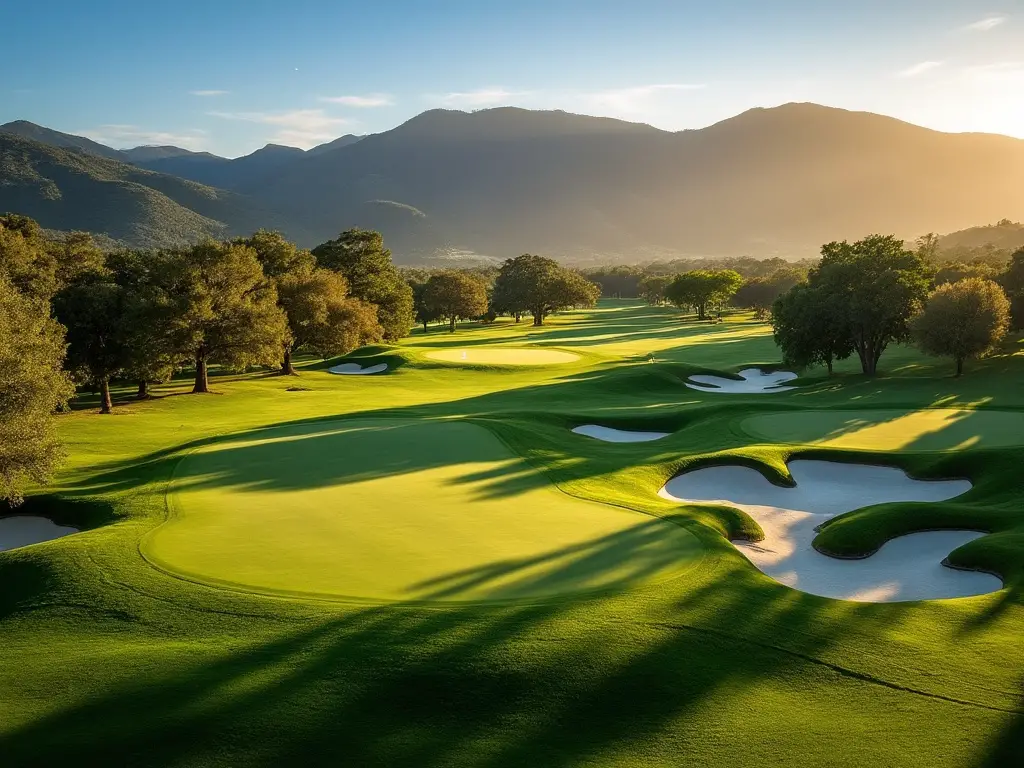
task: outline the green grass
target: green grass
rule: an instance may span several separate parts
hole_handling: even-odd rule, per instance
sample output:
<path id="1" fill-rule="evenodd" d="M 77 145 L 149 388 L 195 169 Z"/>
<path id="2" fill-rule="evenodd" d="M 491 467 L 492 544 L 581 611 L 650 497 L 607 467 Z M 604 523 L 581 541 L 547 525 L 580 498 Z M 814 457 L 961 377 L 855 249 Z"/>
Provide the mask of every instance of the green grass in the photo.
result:
<path id="1" fill-rule="evenodd" d="M 170 521 L 152 532 L 143 543 L 143 556 L 166 570 L 198 581 L 270 593 L 362 601 L 443 601 L 536 600 L 587 591 L 632 587 L 680 574 L 702 557 L 703 547 L 685 528 L 634 512 L 585 501 L 560 493 L 534 468 L 524 463 L 487 430 L 465 422 L 351 420 L 279 428 L 253 437 L 228 438 L 190 453 L 178 465 L 169 493 Z"/>
<path id="2" fill-rule="evenodd" d="M 768 327 L 740 313 L 715 326 L 681 320 L 674 311 L 610 301 L 594 311 L 560 315 L 542 329 L 507 322 L 413 335 L 402 345 L 361 350 L 345 359 L 366 364 L 389 361 L 388 373 L 372 377 L 331 376 L 320 361 L 306 361 L 297 379 L 261 374 L 214 376 L 214 395 L 190 396 L 188 380 L 174 381 L 140 404 L 121 391 L 113 417 L 99 417 L 88 397 L 60 421 L 70 458 L 47 493 L 28 500 L 28 509 L 86 529 L 79 535 L 0 554 L 0 755 L 3 765 L 350 766 L 1013 766 L 1024 748 L 1024 605 L 1024 512 L 1013 421 L 1024 411 L 1024 346 L 1016 342 L 955 380 L 948 365 L 899 346 L 886 352 L 878 379 L 857 376 L 848 360 L 833 379 L 809 370 L 793 392 L 744 396 L 698 392 L 682 386 L 688 375 L 779 364 Z M 895 534 L 932 527 L 978 527 L 995 532 L 956 551 L 953 563 L 999 571 L 1009 588 L 976 598 L 918 603 L 862 604 L 823 599 L 783 587 L 754 570 L 724 536 L 758 536 L 755 523 L 735 509 L 679 506 L 655 495 L 673 473 L 712 462 L 742 462 L 786 483 L 785 462 L 794 455 L 893 463 L 921 477 L 969 476 L 975 488 L 955 503 L 882 505 L 840 516 L 821 531 L 817 544 L 840 553 L 865 553 Z M 565 349 L 580 359 L 548 366 L 466 366 L 430 361 L 426 352 L 491 346 Z M 672 432 L 652 443 L 609 444 L 570 433 L 580 423 Z M 858 444 L 826 444 L 860 434 Z M 771 419 L 781 434 L 760 434 Z"/>

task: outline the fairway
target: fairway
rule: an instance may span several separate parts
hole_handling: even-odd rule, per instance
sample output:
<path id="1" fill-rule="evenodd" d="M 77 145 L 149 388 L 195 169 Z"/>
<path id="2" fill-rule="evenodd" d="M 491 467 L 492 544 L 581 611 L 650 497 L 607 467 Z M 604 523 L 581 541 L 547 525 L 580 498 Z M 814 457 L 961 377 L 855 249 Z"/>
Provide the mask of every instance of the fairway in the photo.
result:
<path id="1" fill-rule="evenodd" d="M 430 359 L 445 362 L 482 365 L 546 365 L 568 363 L 579 360 L 579 355 L 558 350 L 519 348 L 490 347 L 488 348 L 445 349 L 428 352 L 426 356 Z"/>
<path id="2" fill-rule="evenodd" d="M 774 370 L 781 363 L 769 326 L 740 311 L 715 324 L 636 301 L 604 301 L 594 310 L 558 313 L 539 328 L 507 320 L 423 333 L 331 361 L 350 371 L 389 367 L 375 375 L 335 375 L 316 357 L 296 360 L 297 376 L 217 372 L 208 395 L 192 395 L 188 377 L 153 386 L 151 400 L 136 401 L 134 386 L 117 389 L 113 416 L 99 416 L 92 404 L 56 419 L 70 457 L 51 485 L 30 495 L 21 511 L 79 531 L 44 543 L 0 552 L 0 761 L 4 765 L 277 766 L 393 766 L 397 768 L 663 768 L 667 766 L 865 768 L 1004 768 L 1024 744 L 1024 689 L 1020 454 L 1024 439 L 1024 355 L 1010 352 L 976 363 L 962 378 L 908 346 L 887 349 L 879 376 L 863 377 L 845 360 L 833 375 L 802 369 L 796 389 L 748 395 L 687 388 L 692 376 L 731 378 L 748 369 Z M 809 460 L 849 473 L 852 461 L 870 466 L 823 484 L 805 472 Z"/>
<path id="3" fill-rule="evenodd" d="M 858 410 L 808 411 L 764 414 L 748 417 L 742 421 L 742 429 L 753 437 L 774 442 L 808 443 L 843 449 L 901 451 L 948 451 L 972 448 L 993 448 L 1024 445 L 1024 413 L 987 410 L 965 410 L 938 408 L 912 411 L 900 410 Z"/>
<path id="4" fill-rule="evenodd" d="M 632 587 L 680 574 L 701 554 L 696 539 L 681 527 L 622 509 L 575 499 L 558 491 L 537 471 L 515 456 L 484 428 L 467 423 L 340 421 L 307 426 L 273 429 L 256 439 L 228 439 L 188 455 L 177 468 L 169 502 L 173 517 L 147 540 L 143 550 L 151 561 L 188 578 L 258 591 L 374 601 L 427 600 L 471 601 L 545 598 L 589 590 Z"/>

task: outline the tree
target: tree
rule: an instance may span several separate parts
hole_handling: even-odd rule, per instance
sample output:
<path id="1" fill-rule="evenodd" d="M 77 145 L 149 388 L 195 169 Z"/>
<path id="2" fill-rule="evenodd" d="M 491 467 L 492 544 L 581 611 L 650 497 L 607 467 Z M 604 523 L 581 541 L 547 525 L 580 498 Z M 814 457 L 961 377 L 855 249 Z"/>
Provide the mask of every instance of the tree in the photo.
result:
<path id="1" fill-rule="evenodd" d="M 991 352 L 1005 335 L 1009 326 L 1010 304 L 1001 287 L 989 280 L 974 277 L 942 285 L 930 294 L 922 311 L 912 320 L 912 330 L 919 347 L 928 354 L 951 357 L 955 360 L 957 377 L 962 374 L 964 361 L 981 357 Z"/>
<path id="2" fill-rule="evenodd" d="M 1010 263 L 1005 272 L 1000 276 L 999 281 L 1011 303 L 1011 320 L 1012 326 L 1015 330 L 1024 328 L 1024 248 L 1020 248 L 1012 255 Z"/>
<path id="3" fill-rule="evenodd" d="M 704 320 L 709 306 L 713 307 L 725 304 L 739 288 L 744 280 L 735 270 L 695 270 L 677 275 L 666 289 L 665 296 L 670 302 L 679 307 L 695 307 L 700 320 Z"/>
<path id="4" fill-rule="evenodd" d="M 424 333 L 428 332 L 428 323 L 433 322 L 439 319 L 433 307 L 428 307 L 424 300 L 428 277 L 421 277 L 417 275 L 416 277 L 410 277 L 407 281 L 412 291 L 413 295 L 414 315 L 416 322 L 422 324 Z"/>
<path id="5" fill-rule="evenodd" d="M 669 276 L 659 275 L 652 275 L 643 278 L 639 284 L 639 294 L 648 304 L 653 306 L 662 305 L 666 299 L 665 295 L 667 287 L 671 283 L 673 278 Z"/>
<path id="6" fill-rule="evenodd" d="M 894 236 L 873 235 L 854 243 L 834 242 L 823 245 L 821 263 L 810 271 L 808 278 L 810 286 L 820 289 L 832 301 L 848 332 L 865 374 L 875 375 L 880 357 L 890 343 L 910 341 L 911 335 L 909 323 L 928 294 L 932 278 L 931 269 L 920 254 L 906 249 L 900 239 Z"/>
<path id="7" fill-rule="evenodd" d="M 112 413 L 112 403 L 109 385 L 111 380 L 126 373 L 132 363 L 130 298 L 127 290 L 99 275 L 94 274 L 60 290 L 53 299 L 55 317 L 67 328 L 67 368 L 77 380 L 99 388 L 101 399 L 100 414 Z"/>
<path id="8" fill-rule="evenodd" d="M 528 311 L 530 299 L 530 281 L 537 269 L 531 269 L 530 259 L 541 259 L 524 254 L 524 256 L 506 260 L 500 269 L 495 281 L 491 306 L 496 313 L 511 315 L 516 323 L 520 322 L 522 315 Z"/>
<path id="9" fill-rule="evenodd" d="M 936 287 L 949 283 L 953 283 L 968 278 L 974 278 L 991 279 L 996 270 L 985 264 L 967 264 L 960 262 L 949 262 L 938 268 L 934 278 L 934 283 Z"/>
<path id="10" fill-rule="evenodd" d="M 294 351 L 301 348 L 309 348 L 323 358 L 344 354 L 360 346 L 381 340 L 384 332 L 377 319 L 377 311 L 374 305 L 348 296 L 347 283 L 340 274 L 323 268 L 287 272 L 277 280 L 278 303 L 286 315 L 289 332 L 282 341 L 283 353 L 282 374 L 291 375 L 295 374 L 291 358 Z"/>
<path id="11" fill-rule="evenodd" d="M 19 502 L 26 483 L 44 483 L 62 454 L 55 432 L 54 411 L 65 406 L 74 391 L 62 365 L 65 352 L 64 329 L 51 317 L 45 302 L 19 292 L 6 276 L 0 276 L 0 498 L 13 503 Z"/>
<path id="12" fill-rule="evenodd" d="M 0 277 L 8 280 L 14 289 L 23 295 L 33 299 L 49 300 L 59 287 L 57 260 L 48 249 L 39 225 L 30 218 L 14 214 L 0 215 Z"/>
<path id="13" fill-rule="evenodd" d="M 478 317 L 487 312 L 487 300 L 486 287 L 482 282 L 467 274 L 452 270 L 432 275 L 425 285 L 423 292 L 423 306 L 429 314 L 449 321 L 450 332 L 454 332 L 459 319 Z"/>
<path id="14" fill-rule="evenodd" d="M 188 249 L 169 253 L 161 265 L 160 285 L 171 300 L 173 321 L 169 332 L 179 353 L 190 357 L 195 363 L 194 393 L 208 393 L 208 366 L 212 361 L 235 369 L 254 365 L 273 365 L 277 363 L 288 330 L 285 316 L 278 306 L 276 289 L 265 277 L 254 250 L 243 245 L 207 240 Z"/>
<path id="15" fill-rule="evenodd" d="M 513 315 L 518 322 L 524 312 L 531 312 L 534 326 L 542 326 L 545 318 L 552 312 L 572 307 L 593 306 L 600 295 L 600 287 L 584 278 L 579 272 L 564 268 L 552 259 L 530 254 L 524 254 L 514 259 L 509 259 L 504 262 L 495 281 L 493 304 L 495 311 Z"/>
<path id="16" fill-rule="evenodd" d="M 317 246 L 312 252 L 319 266 L 338 272 L 346 278 L 351 296 L 376 305 L 380 324 L 384 329 L 384 338 L 392 342 L 407 335 L 414 321 L 412 290 L 392 263 L 390 251 L 383 246 L 383 238 L 379 232 L 357 229 L 344 231 L 335 239 Z"/>
<path id="17" fill-rule="evenodd" d="M 69 285 L 85 274 L 103 272 L 105 256 L 89 232 L 76 232 L 63 233 L 56 238 L 47 242 L 45 247 L 53 258 L 56 272 L 55 276 L 58 286 Z"/>
<path id="18" fill-rule="evenodd" d="M 149 384 L 167 381 L 184 357 L 181 351 L 183 343 L 176 317 L 176 301 L 168 294 L 163 275 L 173 276 L 175 253 L 162 251 L 124 250 L 106 256 L 104 267 L 113 282 L 128 293 L 125 322 L 131 359 L 124 373 L 125 377 L 138 383 L 137 399 L 146 399 L 149 395 Z"/>
<path id="19" fill-rule="evenodd" d="M 265 275 L 271 279 L 277 279 L 286 274 L 310 271 L 316 264 L 316 259 L 310 251 L 298 249 L 296 245 L 287 240 L 280 232 L 261 229 L 247 238 L 236 238 L 233 243 L 251 248 L 255 253 Z"/>
<path id="20" fill-rule="evenodd" d="M 774 301 L 771 313 L 775 343 L 782 349 L 784 364 L 800 368 L 821 364 L 826 366 L 828 373 L 832 375 L 834 362 L 849 357 L 854 350 L 849 330 L 833 299 L 822 288 L 800 283 Z"/>
<path id="21" fill-rule="evenodd" d="M 774 302 L 793 287 L 805 279 L 805 273 L 800 270 L 791 268 L 782 268 L 767 277 L 753 278 L 744 282 L 732 297 L 732 303 L 736 306 L 754 310 L 757 319 L 764 320 L 768 318 L 771 313 Z"/>

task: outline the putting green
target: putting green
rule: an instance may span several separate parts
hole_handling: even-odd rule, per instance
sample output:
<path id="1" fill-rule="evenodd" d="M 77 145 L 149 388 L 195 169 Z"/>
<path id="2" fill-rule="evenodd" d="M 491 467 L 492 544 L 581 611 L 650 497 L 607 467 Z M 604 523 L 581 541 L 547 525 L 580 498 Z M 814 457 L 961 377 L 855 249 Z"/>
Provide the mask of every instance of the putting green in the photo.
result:
<path id="1" fill-rule="evenodd" d="M 1024 444 L 1024 413 L 1011 411 L 943 409 L 912 410 L 850 410 L 779 412 L 748 417 L 741 422 L 742 427 L 750 436 L 775 442 L 810 443 L 838 448 L 893 451 L 942 451 L 972 448 L 997 448 Z"/>
<path id="2" fill-rule="evenodd" d="M 265 430 L 256 437 L 223 440 L 186 456 L 178 466 L 168 499 L 172 517 L 145 540 L 142 553 L 158 566 L 188 578 L 255 591 L 371 601 L 421 600 L 476 601 L 543 598 L 590 590 L 628 587 L 677 575 L 701 557 L 702 549 L 693 535 L 671 522 L 567 496 L 480 426 L 457 422 L 338 421 Z"/>
<path id="3" fill-rule="evenodd" d="M 544 349 L 488 347 L 476 347 L 465 349 L 449 349 L 430 351 L 426 356 L 431 359 L 447 362 L 486 365 L 543 365 L 569 363 L 579 359 L 579 355 L 565 351 Z"/>

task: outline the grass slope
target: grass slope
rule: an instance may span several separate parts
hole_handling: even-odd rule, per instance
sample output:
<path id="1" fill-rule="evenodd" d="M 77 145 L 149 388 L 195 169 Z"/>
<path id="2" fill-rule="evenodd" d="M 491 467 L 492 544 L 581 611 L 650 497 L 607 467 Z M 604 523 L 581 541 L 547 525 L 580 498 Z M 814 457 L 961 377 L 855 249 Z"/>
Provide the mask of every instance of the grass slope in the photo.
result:
<path id="1" fill-rule="evenodd" d="M 1019 652 L 1024 531 L 1017 446 L 959 450 L 854 451 L 750 437 L 743 425 L 755 414 L 989 408 L 1024 411 L 1024 349 L 1017 343 L 958 380 L 909 348 L 887 351 L 881 377 L 869 381 L 844 369 L 832 380 L 812 371 L 792 393 L 729 396 L 688 390 L 681 383 L 689 374 L 778 362 L 766 328 L 741 315 L 717 327 L 684 322 L 674 313 L 623 302 L 555 318 L 544 330 L 508 323 L 411 336 L 404 345 L 359 351 L 351 361 L 392 361 L 389 372 L 373 377 L 331 376 L 320 363 L 307 364 L 298 380 L 262 374 L 215 376 L 216 395 L 187 396 L 187 381 L 171 382 L 151 402 L 133 403 L 124 391 L 114 416 L 103 418 L 84 408 L 61 418 L 71 457 L 47 497 L 30 498 L 28 506 L 89 530 L 57 541 L 0 554 L 0 750 L 5 766 L 102 763 L 165 766 L 302 765 L 445 766 L 1004 766 L 1016 763 L 1024 746 L 1024 662 Z M 610 515 L 620 506 L 684 528 L 702 550 L 680 577 L 553 601 L 531 603 L 358 605 L 266 595 L 196 583 L 151 566 L 139 552 L 168 531 L 165 495 L 175 476 L 194 479 L 194 493 L 214 495 L 185 514 L 234 515 L 238 494 L 271 508 L 283 494 L 329 493 L 338 502 L 363 483 L 381 483 L 376 456 L 386 456 L 394 489 L 412 489 L 377 512 L 411 519 L 421 512 L 446 515 L 467 496 L 486 496 L 485 508 L 534 528 L 558 486 L 558 513 Z M 883 505 L 838 518 L 819 535 L 837 548 L 867 550 L 897 529 L 971 525 L 997 531 L 957 551 L 954 561 L 1000 570 L 1009 589 L 976 598 L 920 603 L 856 604 L 815 597 L 780 586 L 749 565 L 723 534 L 757 536 L 757 526 L 736 510 L 679 506 L 655 495 L 673 473 L 709 462 L 736 461 L 757 467 L 776 482 L 787 482 L 785 461 L 795 455 L 894 463 L 920 476 L 968 476 L 975 488 L 955 504 Z M 457 443 L 425 430 L 422 440 L 367 449 L 340 436 L 290 454 L 279 440 L 286 435 L 326 433 L 352 417 L 410 424 L 461 421 Z M 427 351 L 489 345 L 570 349 L 581 359 L 563 365 L 466 367 L 430 362 Z M 570 550 L 592 522 L 569 531 L 552 524 L 554 559 L 542 578 L 573 585 L 581 563 Z M 580 422 L 672 432 L 655 443 L 607 444 L 570 433 Z M 480 560 L 497 558 L 508 586 L 535 579 L 529 558 L 507 557 L 504 543 L 481 539 Z M 267 510 L 253 535 L 264 542 L 287 544 Z M 308 582 L 321 576 L 296 557 L 290 578 Z M 440 521 L 421 544 L 449 547 Z M 398 570 L 392 550 L 365 568 Z M 192 557 L 205 546 L 195 537 L 178 551 Z M 481 426 L 499 437 L 505 448 L 482 436 Z M 310 553 L 325 543 L 310 537 Z"/>

